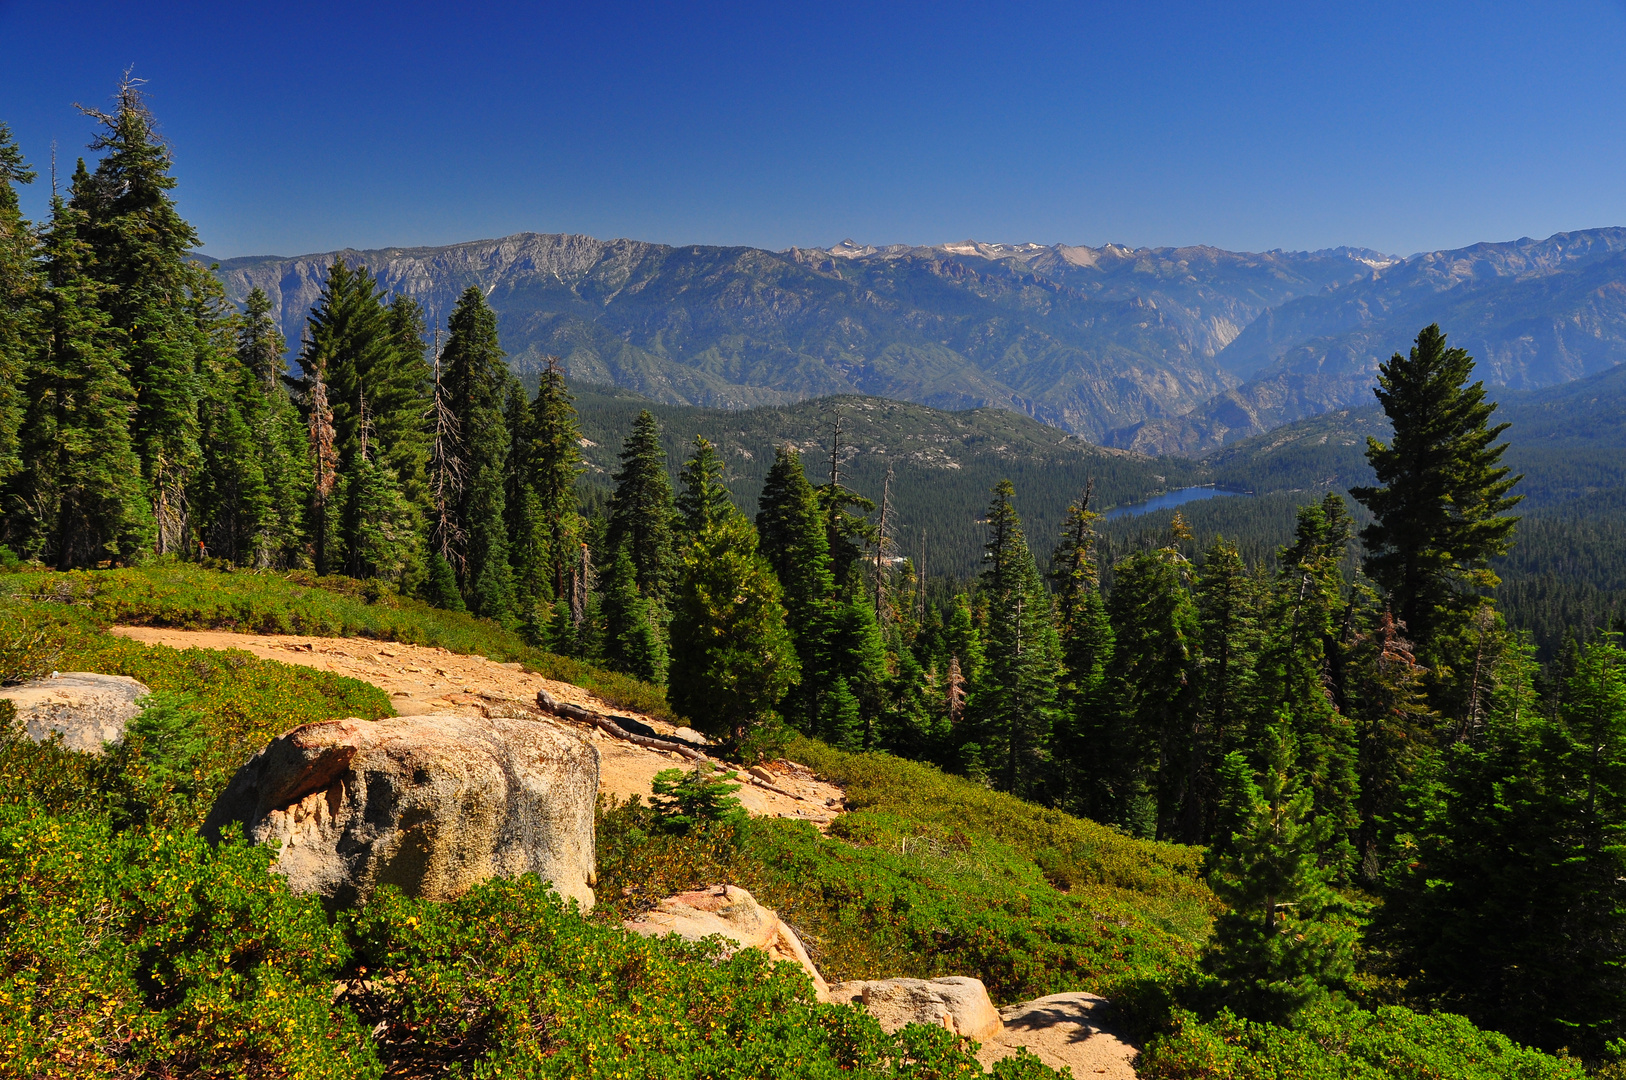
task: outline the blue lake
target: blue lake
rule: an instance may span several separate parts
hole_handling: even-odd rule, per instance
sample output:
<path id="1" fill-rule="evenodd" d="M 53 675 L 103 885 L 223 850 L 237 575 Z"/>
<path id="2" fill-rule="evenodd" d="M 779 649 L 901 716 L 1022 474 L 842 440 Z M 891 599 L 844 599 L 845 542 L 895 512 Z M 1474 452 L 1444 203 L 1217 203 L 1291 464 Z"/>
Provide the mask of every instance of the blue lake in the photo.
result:
<path id="1" fill-rule="evenodd" d="M 1150 512 L 1175 507 L 1185 503 L 1219 497 L 1241 496 L 1245 493 L 1222 490 L 1211 486 L 1197 486 L 1179 489 L 1161 494 L 1143 502 L 1116 507 L 1105 514 L 1106 519 L 1141 515 Z"/>

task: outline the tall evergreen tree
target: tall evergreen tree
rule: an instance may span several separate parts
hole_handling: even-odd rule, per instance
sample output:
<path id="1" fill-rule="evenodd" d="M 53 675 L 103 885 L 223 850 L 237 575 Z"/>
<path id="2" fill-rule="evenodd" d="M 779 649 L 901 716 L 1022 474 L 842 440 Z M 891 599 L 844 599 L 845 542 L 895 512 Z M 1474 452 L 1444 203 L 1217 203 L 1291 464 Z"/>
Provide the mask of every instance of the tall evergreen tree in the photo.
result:
<path id="1" fill-rule="evenodd" d="M 1106 763 L 1115 802 L 1111 818 L 1135 834 L 1148 837 L 1173 833 L 1186 800 L 1196 721 L 1200 625 L 1187 585 L 1190 566 L 1175 544 L 1189 535 L 1177 515 L 1174 539 L 1164 548 L 1131 555 L 1114 566 L 1114 585 L 1107 604 L 1114 635 L 1114 650 L 1109 682 L 1112 704 L 1111 760 Z"/>
<path id="2" fill-rule="evenodd" d="M 666 455 L 660 441 L 659 426 L 650 411 L 642 409 L 620 455 L 621 467 L 614 476 L 615 488 L 608 522 L 607 543 L 612 552 L 625 540 L 629 545 L 639 591 L 645 596 L 665 602 L 672 584 L 674 561 L 674 515 L 672 487 L 666 469 Z"/>
<path id="3" fill-rule="evenodd" d="M 1060 665 L 1059 644 L 1055 632 L 1050 598 L 1043 586 L 1014 506 L 1014 486 L 1007 480 L 995 486 L 988 514 L 988 536 L 978 587 L 988 604 L 985 670 L 968 717 L 989 769 L 1003 789 L 1025 796 L 1039 791 L 1045 780 L 1057 705 L 1056 681 Z"/>
<path id="4" fill-rule="evenodd" d="M 1357 826 L 1356 732 L 1350 718 L 1337 708 L 1328 687 L 1330 666 L 1339 653 L 1338 616 L 1345 602 L 1340 564 L 1347 554 L 1352 527 L 1341 496 L 1330 492 L 1320 504 L 1299 509 L 1295 544 L 1279 552 L 1281 567 L 1268 614 L 1271 630 L 1260 661 L 1262 707 L 1256 717 L 1259 726 L 1287 722 L 1295 740 L 1298 765 L 1314 794 L 1317 814 L 1332 822 L 1341 860 L 1354 854 L 1351 839 Z"/>
<path id="5" fill-rule="evenodd" d="M 1438 324 L 1423 328 L 1408 356 L 1395 355 L 1379 369 L 1377 396 L 1394 428 L 1392 445 L 1369 437 L 1367 454 L 1380 486 L 1350 489 L 1377 519 L 1360 534 L 1367 548 L 1366 571 L 1387 592 L 1392 608 L 1429 663 L 1438 637 L 1459 629 L 1479 590 L 1497 584 L 1488 560 L 1506 551 L 1517 519 L 1506 514 L 1522 497 L 1508 494 L 1519 479 L 1500 463 L 1507 444 L 1494 444 L 1508 424 L 1489 425 L 1497 404 L 1487 401 L 1482 381 L 1468 385 L 1475 363 L 1465 350 L 1448 346 Z"/>
<path id="6" fill-rule="evenodd" d="M 830 632 L 835 589 L 824 518 L 812 486 L 807 479 L 799 454 L 790 446 L 780 446 L 764 483 L 756 523 L 761 549 L 781 584 L 790 629 L 803 677 L 793 693 L 781 706 L 791 722 L 804 730 L 812 730 L 821 712 L 820 698 L 831 685 Z"/>
<path id="7" fill-rule="evenodd" d="M 531 405 L 518 379 L 510 379 L 505 388 L 504 422 L 510 441 L 505 461 L 504 502 L 508 534 L 509 562 L 512 570 L 515 613 L 525 636 L 539 643 L 545 636 L 555 594 L 547 561 L 547 536 L 533 479 L 535 465 L 534 422 Z"/>
<path id="8" fill-rule="evenodd" d="M 456 417 L 467 480 L 458 507 L 458 518 L 467 541 L 462 586 L 470 611 L 502 621 L 511 618 L 514 600 L 505 511 L 505 469 L 510 440 L 503 414 L 509 375 L 497 337 L 496 318 L 478 287 L 465 289 L 448 321 L 449 336 L 442 357 L 442 383 L 452 411 Z"/>
<path id="9" fill-rule="evenodd" d="M 310 481 L 305 430 L 284 383 L 283 340 L 272 318 L 270 300 L 258 287 L 250 292 L 239 327 L 235 358 L 221 363 L 211 374 L 212 391 L 205 406 L 203 442 L 206 464 L 198 483 L 199 530 L 209 552 L 243 565 L 259 567 L 295 565 L 301 559 L 303 510 Z"/>
<path id="10" fill-rule="evenodd" d="M 1188 796 L 1179 833 L 1187 841 L 1205 843 L 1216 838 L 1220 791 L 1220 769 L 1226 755 L 1247 745 L 1247 727 L 1256 707 L 1256 670 L 1260 653 L 1261 618 L 1258 582 L 1245 566 L 1235 543 L 1217 537 L 1206 553 L 1197 576 L 1195 597 L 1200 633 L 1201 672 L 1199 682 L 1198 728 L 1189 767 Z"/>
<path id="11" fill-rule="evenodd" d="M 101 305 L 108 287 L 90 278 L 87 267 L 94 255 L 79 234 L 87 218 L 82 210 L 56 197 L 43 245 L 46 286 L 40 297 L 36 339 L 25 371 L 24 394 L 29 406 L 21 429 L 22 472 L 13 488 L 10 509 L 26 517 L 26 551 L 63 569 L 92 566 L 105 559 L 125 565 L 138 560 L 151 543 L 154 529 L 151 506 L 142 487 L 140 463 L 130 436 L 136 395 L 127 378 L 122 358 L 123 336 Z"/>
<path id="12" fill-rule="evenodd" d="M 91 149 L 103 152 L 93 176 L 81 168 L 75 173 L 71 202 L 85 217 L 79 232 L 95 254 L 85 269 L 107 287 L 99 298 L 112 326 L 121 332 L 130 381 L 136 393 L 135 440 L 157 528 L 156 543 L 158 553 L 186 551 L 188 491 L 202 462 L 199 405 L 204 399 L 200 379 L 215 343 L 209 323 L 216 318 L 222 290 L 207 270 L 189 257 L 201 242 L 193 227 L 181 217 L 169 193 L 175 187 L 170 150 L 159 137 L 136 80 L 127 75 L 118 88 L 115 111 L 82 110 L 102 124 Z"/>
<path id="13" fill-rule="evenodd" d="M 1626 651 L 1612 638 L 1580 649 L 1562 692 L 1559 715 L 1549 718 L 1532 706 L 1533 667 L 1524 648 L 1513 650 L 1502 671 L 1501 688 L 1481 736 L 1449 747 L 1437 796 L 1382 908 L 1390 939 L 1418 973 L 1414 985 L 1442 1005 L 1522 1041 L 1599 1058 L 1609 1042 L 1626 1036 Z"/>
<path id="14" fill-rule="evenodd" d="M 1407 810 L 1406 797 L 1420 770 L 1426 768 L 1434 752 L 1433 725 L 1423 686 L 1424 669 L 1418 664 L 1391 611 L 1384 609 L 1369 629 L 1356 633 L 1349 647 L 1349 709 L 1356 726 L 1358 755 L 1359 826 L 1355 844 L 1358 873 L 1367 884 L 1377 884 L 1385 867 L 1385 856 L 1401 826 L 1399 818 Z"/>
<path id="15" fill-rule="evenodd" d="M 17 472 L 21 465 L 18 450 L 18 433 L 23 411 L 21 385 L 27 354 L 38 333 L 35 321 L 39 313 L 41 282 L 36 264 L 37 240 L 32 226 L 22 215 L 16 186 L 32 183 L 37 175 L 28 167 L 7 126 L 0 121 L 0 484 Z"/>
<path id="16" fill-rule="evenodd" d="M 1229 840 L 1230 851 L 1210 878 L 1214 890 L 1232 909 L 1217 920 L 1204 958 L 1205 967 L 1218 979 L 1222 1002 L 1247 1018 L 1288 1024 L 1296 1012 L 1341 984 L 1353 973 L 1355 929 L 1347 907 L 1330 887 L 1330 874 L 1318 864 L 1318 853 L 1330 839 L 1331 824 L 1311 815 L 1312 793 L 1295 779 L 1291 734 L 1272 729 L 1266 732 L 1261 782 L 1247 778 L 1241 753 L 1231 755 L 1227 774 L 1243 782 L 1229 794 L 1242 828 Z"/>
<path id="17" fill-rule="evenodd" d="M 530 484 L 536 499 L 536 515 L 543 531 L 545 575 L 554 599 L 566 599 L 569 581 L 578 564 L 585 530 L 576 494 L 576 484 L 581 471 L 581 435 L 574 405 L 557 357 L 548 357 L 531 410 L 532 418 Z"/>
<path id="18" fill-rule="evenodd" d="M 1059 544 L 1053 553 L 1051 577 L 1055 590 L 1063 674 L 1060 689 L 1062 712 L 1056 735 L 1057 786 L 1055 795 L 1062 803 L 1081 812 L 1101 814 L 1110 804 L 1100 767 L 1109 711 L 1105 694 L 1106 674 L 1113 648 L 1112 631 L 1100 585 L 1096 548 L 1095 524 L 1100 515 L 1089 509 L 1092 484 L 1067 511 Z"/>
<path id="19" fill-rule="evenodd" d="M 766 719 L 799 676 L 795 651 L 785 621 L 779 584 L 766 560 L 759 553 L 753 528 L 737 511 L 704 529 L 684 551 L 673 608 L 669 697 L 675 709 L 738 746 Z"/>
<path id="20" fill-rule="evenodd" d="M 724 480 L 723 463 L 711 441 L 696 435 L 694 453 L 680 471 L 680 488 L 676 500 L 676 507 L 685 532 L 691 537 L 699 534 L 705 527 L 736 511 Z"/>

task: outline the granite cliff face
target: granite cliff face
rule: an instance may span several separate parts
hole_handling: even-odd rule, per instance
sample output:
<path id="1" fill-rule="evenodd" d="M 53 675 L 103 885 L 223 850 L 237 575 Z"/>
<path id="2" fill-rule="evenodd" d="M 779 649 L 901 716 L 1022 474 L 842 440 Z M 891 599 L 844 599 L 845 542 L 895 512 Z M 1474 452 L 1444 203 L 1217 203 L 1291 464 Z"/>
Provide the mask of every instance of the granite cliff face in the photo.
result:
<path id="1" fill-rule="evenodd" d="M 419 298 L 433 318 L 443 318 L 464 288 L 479 286 L 498 313 L 501 338 L 517 371 L 534 371 L 548 354 L 560 355 L 574 380 L 623 387 L 662 402 L 731 408 L 786 404 L 827 394 L 859 393 L 952 409 L 990 406 L 1017 411 L 1093 440 L 1150 453 L 1200 453 L 1293 420 L 1368 402 L 1377 365 L 1436 320 L 1479 360 L 1479 374 L 1491 385 L 1522 389 L 1553 385 L 1609 368 L 1626 356 L 1626 229 L 1601 229 L 1396 258 L 1359 248 L 1244 254 L 1206 247 L 1144 249 L 966 242 L 930 247 L 839 245 L 777 252 L 741 247 L 679 247 L 569 235 L 526 234 L 435 248 L 405 248 L 230 260 L 219 268 L 230 295 L 240 301 L 254 285 L 266 290 L 293 345 L 333 258 L 369 267 L 387 288 Z"/>
<path id="2" fill-rule="evenodd" d="M 470 284 L 482 289 L 499 315 L 503 344 L 521 373 L 557 353 L 575 380 L 621 386 L 664 402 L 737 408 L 853 391 L 954 409 L 996 405 L 1091 437 L 1150 418 L 1178 415 L 1237 383 L 1215 359 L 1238 332 L 1271 306 L 1366 273 L 1385 257 L 1357 252 L 1235 254 L 1210 248 L 1152 249 L 966 244 L 874 249 L 852 244 L 776 253 L 750 248 L 680 247 L 566 235 L 523 235 L 444 247 L 346 251 L 287 259 L 251 257 L 224 262 L 219 271 L 234 300 L 258 285 L 270 296 L 287 338 L 295 345 L 328 265 L 336 258 L 369 267 L 389 290 L 407 292 L 440 319 Z"/>
<path id="3" fill-rule="evenodd" d="M 1557 385 L 1611 369 L 1626 358 L 1626 229 L 1602 229 L 1418 255 L 1328 292 L 1294 299 L 1261 315 L 1218 356 L 1228 373 L 1248 380 L 1180 417 L 1154 417 L 1108 436 L 1108 443 L 1149 453 L 1199 453 L 1328 410 L 1370 404 L 1378 365 L 1396 352 L 1407 351 L 1420 328 L 1438 321 L 1453 346 L 1465 347 L 1476 360 L 1476 375 L 1491 386 L 1525 390 Z"/>

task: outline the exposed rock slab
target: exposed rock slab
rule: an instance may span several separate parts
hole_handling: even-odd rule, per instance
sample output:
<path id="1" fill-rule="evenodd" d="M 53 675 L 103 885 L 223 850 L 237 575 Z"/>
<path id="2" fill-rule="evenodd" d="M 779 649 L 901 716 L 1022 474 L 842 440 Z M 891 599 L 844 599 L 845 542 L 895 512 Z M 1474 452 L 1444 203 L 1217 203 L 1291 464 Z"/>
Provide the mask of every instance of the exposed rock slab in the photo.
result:
<path id="1" fill-rule="evenodd" d="M 743 948 L 755 948 L 767 953 L 772 960 L 796 963 L 810 975 L 819 1001 L 828 1001 L 830 990 L 795 933 L 772 910 L 760 905 L 748 891 L 731 885 L 721 885 L 706 889 L 683 893 L 663 899 L 652 911 L 630 918 L 623 923 L 625 928 L 643 936 L 661 936 L 674 933 L 689 941 L 698 941 L 711 936 L 719 936 Z"/>
<path id="2" fill-rule="evenodd" d="M 1110 1017 L 1110 1005 L 1105 999 L 1089 993 L 1076 992 L 1052 995 L 1000 1010 L 1003 1029 L 996 1037 L 984 1042 L 977 1056 L 985 1068 L 1024 1047 L 1052 1068 L 1070 1067 L 1075 1078 L 1101 1077 L 1107 1080 L 1136 1080 L 1133 1065 L 1138 1050 L 1117 1032 Z"/>
<path id="3" fill-rule="evenodd" d="M 35 741 L 45 741 L 60 732 L 64 748 L 92 754 L 102 754 L 104 744 L 121 741 L 127 723 L 140 712 L 140 699 L 149 694 L 149 688 L 133 678 L 85 672 L 65 672 L 0 690 L 0 699 L 12 700 L 27 736 Z"/>
<path id="4" fill-rule="evenodd" d="M 563 895 L 591 908 L 595 878 L 594 806 L 598 785 L 598 753 L 588 741 L 560 725 L 538 721 L 439 714 L 368 721 L 352 719 L 303 725 L 274 740 L 237 772 L 210 812 L 203 831 L 211 840 L 235 829 L 257 843 L 280 842 L 276 866 L 296 893 L 320 893 L 335 907 L 365 901 L 379 885 L 392 884 L 413 897 L 452 900 L 483 879 L 535 872 Z"/>
<path id="5" fill-rule="evenodd" d="M 830 1000 L 845 1004 L 860 1005 L 878 1021 L 885 1031 L 894 1032 L 911 1023 L 940 1026 L 959 1036 L 985 1041 L 998 1035 L 1002 1028 L 1001 1015 L 993 1006 L 984 986 L 978 979 L 967 977 L 943 977 L 929 980 L 898 978 L 894 979 L 841 982 L 830 989 Z"/>

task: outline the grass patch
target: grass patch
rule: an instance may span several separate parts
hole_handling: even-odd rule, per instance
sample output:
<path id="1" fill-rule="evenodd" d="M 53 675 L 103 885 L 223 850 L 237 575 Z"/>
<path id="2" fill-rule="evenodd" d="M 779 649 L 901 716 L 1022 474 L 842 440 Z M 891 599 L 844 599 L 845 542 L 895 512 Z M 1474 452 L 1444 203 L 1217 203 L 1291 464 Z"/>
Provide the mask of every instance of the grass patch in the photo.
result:
<path id="1" fill-rule="evenodd" d="M 1140 983 L 1162 981 L 1188 969 L 1216 911 L 1216 900 L 1196 875 L 1201 851 L 1134 840 L 1102 826 L 1003 795 L 930 767 L 882 754 L 844 754 L 807 739 L 792 745 L 793 757 L 848 787 L 851 809 L 822 837 L 809 824 L 767 818 L 675 836 L 661 829 L 650 808 L 631 803 L 602 808 L 599 821 L 601 918 L 620 918 L 672 893 L 724 882 L 745 886 L 798 930 L 827 979 L 974 975 L 1003 1003 L 1080 988 L 1109 995 Z"/>
<path id="2" fill-rule="evenodd" d="M 371 583 L 335 575 L 320 577 L 305 571 L 221 571 L 175 562 L 125 569 L 59 572 L 41 570 L 0 576 L 0 595 L 37 605 L 63 605 L 81 609 L 102 627 L 119 624 L 268 634 L 355 637 L 443 648 L 455 653 L 484 656 L 500 663 L 520 662 L 528 672 L 588 689 L 613 706 L 677 721 L 660 687 L 530 646 L 517 634 L 488 619 L 442 610 Z"/>

